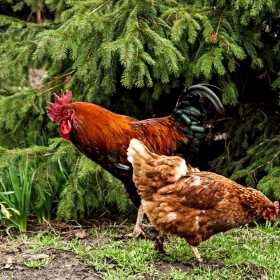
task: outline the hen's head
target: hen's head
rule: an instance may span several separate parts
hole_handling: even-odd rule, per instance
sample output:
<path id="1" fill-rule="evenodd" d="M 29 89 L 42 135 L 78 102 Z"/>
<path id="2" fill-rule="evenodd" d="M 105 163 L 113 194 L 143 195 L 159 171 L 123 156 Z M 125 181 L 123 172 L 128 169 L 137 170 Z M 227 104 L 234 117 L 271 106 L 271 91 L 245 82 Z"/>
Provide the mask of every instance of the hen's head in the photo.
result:
<path id="1" fill-rule="evenodd" d="M 263 218 L 266 220 L 274 220 L 278 214 L 279 210 L 279 202 L 277 201 L 274 202 L 274 207 L 267 207 L 263 212 Z"/>
<path id="2" fill-rule="evenodd" d="M 72 126 L 72 121 L 75 114 L 75 111 L 71 109 L 67 110 L 66 106 L 72 98 L 72 94 L 70 91 L 66 91 L 65 95 L 62 89 L 61 91 L 61 97 L 59 97 L 55 92 L 54 94 L 55 98 L 55 102 L 54 103 L 48 102 L 50 106 L 47 110 L 47 114 L 51 121 L 52 121 L 58 124 L 60 128 L 59 131 L 61 137 L 67 140 L 69 140 L 69 134 L 71 130 Z"/>

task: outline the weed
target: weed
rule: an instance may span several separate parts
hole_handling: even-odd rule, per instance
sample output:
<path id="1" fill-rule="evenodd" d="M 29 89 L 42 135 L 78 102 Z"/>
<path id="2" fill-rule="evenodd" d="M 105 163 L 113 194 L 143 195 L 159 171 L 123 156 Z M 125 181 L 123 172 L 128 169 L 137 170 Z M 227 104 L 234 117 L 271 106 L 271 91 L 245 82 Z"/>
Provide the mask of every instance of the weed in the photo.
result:
<path id="1" fill-rule="evenodd" d="M 31 260 L 24 262 L 26 266 L 28 266 L 30 268 L 34 268 L 38 269 L 39 268 L 48 266 L 48 265 L 51 261 L 50 257 L 45 259 L 39 260 Z"/>

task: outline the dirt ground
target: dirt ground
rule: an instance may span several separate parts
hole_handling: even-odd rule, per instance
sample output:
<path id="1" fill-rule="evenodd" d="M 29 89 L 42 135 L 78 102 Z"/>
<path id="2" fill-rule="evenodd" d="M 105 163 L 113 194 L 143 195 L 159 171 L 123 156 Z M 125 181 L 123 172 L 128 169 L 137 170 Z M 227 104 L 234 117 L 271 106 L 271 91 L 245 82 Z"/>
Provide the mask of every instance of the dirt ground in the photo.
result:
<path id="1" fill-rule="evenodd" d="M 47 248 L 42 250 L 36 254 L 27 253 L 31 243 L 28 239 L 21 242 L 17 241 L 3 233 L 4 228 L 0 226 L 0 242 L 1 246 L 0 253 L 0 280 L 31 280 L 35 279 L 52 280 L 96 280 L 100 279 L 98 271 L 95 270 L 94 266 L 88 264 L 81 259 L 77 258 L 71 250 L 51 248 Z M 55 236 L 59 236 L 66 241 L 77 237 L 81 233 L 93 228 L 104 228 L 109 229 L 113 227 L 116 229 L 116 224 L 108 220 L 101 221 L 89 220 L 83 224 L 71 223 L 59 223 L 55 222 L 40 224 L 36 222 L 32 222 L 32 226 L 28 228 L 27 236 L 31 236 L 40 233 L 52 232 Z M 40 269 L 30 268 L 22 261 L 39 260 L 44 259 L 53 259 L 46 267 L 40 267 Z M 99 239 L 87 234 L 86 237 L 81 239 L 81 242 L 86 242 L 87 246 L 95 247 L 104 242 L 104 237 Z M 118 238 L 122 238 L 124 232 L 130 232 L 133 227 L 133 223 L 121 223 L 117 228 L 117 234 L 120 233 Z M 170 272 L 170 264 L 160 259 L 155 265 L 158 271 L 164 274 Z M 263 272 L 257 266 L 256 268 L 250 267 L 250 279 L 262 279 Z M 190 264 L 172 263 L 173 267 L 187 273 L 196 264 Z M 207 260 L 201 266 L 223 269 L 223 265 L 221 261 Z M 141 280 L 149 280 L 142 277 Z M 147 224 L 146 227 L 152 227 Z M 150 229 L 152 233 L 154 229 Z M 152 239 L 151 234 L 149 238 Z"/>
<path id="2" fill-rule="evenodd" d="M 94 268 L 83 262 L 83 260 L 77 258 L 73 252 L 69 250 L 50 248 L 42 251 L 38 254 L 30 254 L 25 252 L 30 246 L 30 242 L 24 240 L 22 243 L 16 242 L 11 238 L 3 233 L 0 237 L 0 241 L 3 246 L 0 252 L 0 280 L 13 279 L 17 280 L 50 279 L 55 280 L 70 279 L 74 280 L 83 279 L 93 280 L 101 278 L 94 276 Z M 59 234 L 65 240 L 70 240 L 76 237 L 76 233 L 81 230 L 87 229 L 87 225 L 81 225 L 75 226 L 70 223 L 68 224 L 60 224 L 56 222 L 41 224 L 34 221 L 31 227 L 28 228 L 27 237 L 42 232 L 52 232 L 55 236 Z M 42 267 L 39 269 L 30 268 L 25 265 L 22 260 L 28 261 L 33 260 L 51 259 L 53 260 L 51 262 L 46 268 Z"/>
<path id="3" fill-rule="evenodd" d="M 35 279 L 54 280 L 94 280 L 101 279 L 93 266 L 89 265 L 81 259 L 77 258 L 71 250 L 51 248 L 48 248 L 40 251 L 40 253 L 34 254 L 27 253 L 26 250 L 30 248 L 30 241 L 16 242 L 10 237 L 3 233 L 4 227 L 0 227 L 2 234 L 0 232 L 0 241 L 2 248 L 0 252 L 0 280 L 31 280 Z M 108 229 L 116 225 L 114 222 L 106 219 L 98 223 L 96 220 L 89 220 L 83 224 L 71 223 L 59 223 L 55 221 L 50 223 L 40 224 L 34 220 L 28 229 L 27 236 L 31 236 L 40 233 L 52 232 L 55 236 L 59 235 L 65 241 L 74 239 L 81 233 L 93 228 L 104 229 Z M 45 267 L 40 267 L 40 269 L 30 268 L 25 265 L 23 261 L 50 259 L 51 257 L 52 261 Z M 94 247 L 98 246 L 100 242 L 104 242 L 104 236 L 101 241 L 95 238 L 90 235 L 86 235 L 86 237 L 81 239 L 81 242 L 85 241 L 88 246 Z M 118 238 L 122 238 L 122 237 L 126 227 L 129 233 L 133 227 L 133 224 L 125 222 L 127 223 L 121 223 L 118 227 L 120 234 Z M 162 267 L 160 261 L 157 266 Z"/>
<path id="4" fill-rule="evenodd" d="M 13 279 L 19 280 L 36 279 L 50 279 L 54 280 L 71 279 L 75 280 L 82 279 L 86 279 L 90 280 L 101 279 L 97 276 L 94 276 L 94 268 L 86 264 L 81 260 L 76 258 L 72 252 L 68 251 L 53 249 L 45 250 L 44 254 L 33 255 L 29 255 L 22 252 L 16 255 L 7 253 L 3 258 L 4 262 L 1 263 L 0 268 L 0 280 Z M 33 269 L 35 268 L 29 268 L 25 265 L 17 263 L 20 254 L 21 258 L 31 259 L 30 258 L 38 259 L 43 258 L 48 258 L 50 257 L 56 260 L 50 263 L 47 268 Z"/>
<path id="5" fill-rule="evenodd" d="M 0 236 L 0 242 L 2 246 L 0 253 L 0 280 L 31 280 L 35 279 L 54 280 L 94 280 L 101 279 L 93 266 L 89 265 L 81 259 L 77 258 L 74 253 L 70 250 L 51 248 L 45 249 L 36 254 L 31 254 L 26 252 L 30 247 L 30 241 L 16 242 L 10 237 L 2 233 Z M 67 223 L 58 223 L 54 221 L 47 224 L 40 224 L 35 221 L 31 223 L 32 225 L 28 230 L 27 235 L 31 236 L 38 233 L 51 232 L 56 236 L 61 236 L 62 240 L 69 241 L 77 237 L 77 234 L 93 228 L 110 229 L 110 227 L 116 227 L 115 223 L 106 219 L 100 223 L 94 220 L 88 220 L 85 224 Z M 52 259 L 51 263 L 46 267 L 40 267 L 40 269 L 30 268 L 25 265 L 23 261 L 48 259 Z M 124 232 L 131 232 L 134 224 L 125 222 L 117 226 L 117 239 L 124 238 Z M 90 235 L 88 235 L 80 241 L 85 242 L 88 246 L 95 247 L 104 242 L 104 237 L 97 239 Z M 162 260 L 156 264 L 157 269 L 164 274 L 170 271 Z M 179 264 L 171 264 L 175 267 L 179 268 L 183 271 L 187 271 L 190 267 L 177 263 Z M 214 263 L 212 264 L 218 267 L 222 264 Z M 142 280 L 147 280 L 143 278 Z"/>

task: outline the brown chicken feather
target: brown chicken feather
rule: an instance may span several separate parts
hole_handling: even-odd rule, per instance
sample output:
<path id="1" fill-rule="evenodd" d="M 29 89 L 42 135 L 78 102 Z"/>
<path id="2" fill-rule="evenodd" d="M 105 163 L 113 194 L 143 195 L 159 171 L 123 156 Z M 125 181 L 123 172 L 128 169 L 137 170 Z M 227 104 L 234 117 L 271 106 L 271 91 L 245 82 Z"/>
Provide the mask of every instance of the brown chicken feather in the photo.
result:
<path id="1" fill-rule="evenodd" d="M 162 232 L 179 236 L 185 239 L 191 246 L 198 261 L 202 261 L 197 249 L 197 246 L 203 241 L 208 239 L 214 234 L 244 225 L 257 218 L 274 219 L 278 213 L 279 207 L 279 202 L 272 202 L 265 196 L 260 191 L 240 185 L 229 179 L 211 172 L 200 172 L 196 171 L 189 165 L 187 166 L 185 160 L 179 157 L 160 156 L 151 152 L 138 139 L 132 139 L 127 152 L 128 158 L 133 167 L 133 179 L 136 186 L 141 197 L 144 211 L 153 225 Z"/>
<path id="2" fill-rule="evenodd" d="M 173 113 L 169 116 L 162 118 L 157 118 L 142 120 L 138 120 L 127 116 L 116 114 L 102 107 L 95 104 L 83 102 L 78 102 L 68 103 L 72 98 L 72 93 L 68 91 L 60 97 L 55 94 L 55 102 L 50 104 L 50 108 L 47 108 L 49 118 L 54 122 L 59 124 L 59 133 L 64 139 L 69 140 L 84 154 L 89 158 L 99 164 L 117 178 L 123 182 L 129 197 L 137 208 L 141 201 L 136 188 L 132 179 L 132 169 L 127 159 L 127 150 L 129 143 L 132 138 L 136 138 L 142 141 L 150 150 L 163 155 L 181 155 L 187 159 L 194 153 L 196 153 L 204 138 L 204 123 L 206 115 L 201 99 L 207 99 L 212 102 L 217 111 L 222 114 L 225 112 L 219 99 L 212 90 L 220 90 L 212 85 L 195 85 L 186 90 L 179 98 Z M 141 222 L 143 214 L 141 211 L 138 221 Z M 142 233 L 138 223 L 137 225 L 137 231 Z"/>

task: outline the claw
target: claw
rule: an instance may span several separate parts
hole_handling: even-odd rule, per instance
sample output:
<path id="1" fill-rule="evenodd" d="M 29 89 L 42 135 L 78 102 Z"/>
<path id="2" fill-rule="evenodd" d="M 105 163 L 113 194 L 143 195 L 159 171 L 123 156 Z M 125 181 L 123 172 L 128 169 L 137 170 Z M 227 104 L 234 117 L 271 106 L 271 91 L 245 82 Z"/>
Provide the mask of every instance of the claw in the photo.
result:
<path id="1" fill-rule="evenodd" d="M 136 239 L 142 236 L 143 237 L 145 238 L 146 236 L 144 232 L 140 226 L 135 226 L 134 231 L 132 233 L 125 235 L 128 237 L 132 238 L 136 238 Z"/>

